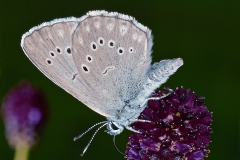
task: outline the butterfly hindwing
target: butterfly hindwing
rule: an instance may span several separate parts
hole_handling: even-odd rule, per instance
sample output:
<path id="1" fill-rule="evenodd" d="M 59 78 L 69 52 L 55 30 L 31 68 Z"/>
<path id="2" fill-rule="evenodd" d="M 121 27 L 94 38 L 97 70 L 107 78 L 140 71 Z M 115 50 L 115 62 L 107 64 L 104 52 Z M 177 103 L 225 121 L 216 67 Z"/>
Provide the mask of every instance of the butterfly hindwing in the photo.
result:
<path id="1" fill-rule="evenodd" d="M 146 28 L 141 29 L 136 25 L 135 20 L 130 17 L 116 14 L 115 16 L 91 16 L 79 24 L 73 36 L 73 58 L 80 75 L 83 79 L 83 83 L 87 84 L 94 92 L 91 93 L 101 96 L 101 100 L 109 112 L 115 112 L 122 109 L 126 102 L 135 98 L 143 88 L 142 87 L 146 80 L 146 74 L 151 62 L 151 49 L 152 39 L 150 30 Z"/>

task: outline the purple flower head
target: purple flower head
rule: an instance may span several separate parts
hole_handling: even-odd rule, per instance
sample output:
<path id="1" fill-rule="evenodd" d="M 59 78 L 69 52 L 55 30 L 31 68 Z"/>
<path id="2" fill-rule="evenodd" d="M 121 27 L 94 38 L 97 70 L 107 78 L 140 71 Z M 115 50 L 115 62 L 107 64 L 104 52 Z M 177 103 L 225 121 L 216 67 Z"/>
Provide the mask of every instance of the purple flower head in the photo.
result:
<path id="1" fill-rule="evenodd" d="M 201 101 L 204 97 L 197 97 L 193 91 L 185 90 L 182 86 L 174 91 L 168 88 L 164 89 L 171 93 L 171 94 L 159 100 L 150 100 L 148 105 L 140 115 L 138 119 L 142 119 L 151 121 L 150 123 L 146 122 L 136 122 L 132 125 L 134 129 L 139 130 L 143 134 L 134 133 L 129 137 L 129 141 L 126 147 L 126 158 L 129 160 L 202 160 L 207 157 L 210 151 L 208 148 L 210 141 L 211 143 L 210 134 L 212 131 L 211 122 L 212 124 L 212 113 L 206 108 L 205 104 Z M 153 95 L 153 97 L 162 97 L 165 93 L 161 91 L 156 91 Z"/>
<path id="2" fill-rule="evenodd" d="M 30 83 L 26 82 L 22 82 L 10 91 L 5 97 L 3 101 L 2 108 L 2 113 L 4 121 L 5 127 L 5 131 L 6 135 L 9 145 L 15 148 L 21 143 L 30 147 L 34 145 L 38 136 L 38 132 L 43 123 L 47 117 L 47 106 L 46 101 L 43 95 L 37 88 L 33 87 Z"/>

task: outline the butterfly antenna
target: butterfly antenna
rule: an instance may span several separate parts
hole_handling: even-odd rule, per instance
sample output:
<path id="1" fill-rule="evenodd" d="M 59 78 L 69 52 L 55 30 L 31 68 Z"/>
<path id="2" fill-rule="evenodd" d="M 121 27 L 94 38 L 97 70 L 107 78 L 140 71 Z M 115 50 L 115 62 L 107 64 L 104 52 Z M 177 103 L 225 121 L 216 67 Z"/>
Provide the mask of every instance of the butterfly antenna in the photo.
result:
<path id="1" fill-rule="evenodd" d="M 78 136 L 74 137 L 73 141 L 74 140 L 75 141 L 80 138 L 92 129 L 96 126 L 102 124 L 102 123 L 106 123 L 109 121 L 104 121 L 97 123 L 93 125 L 93 126 L 88 129 L 83 133 Z"/>
<path id="2" fill-rule="evenodd" d="M 87 145 L 84 149 L 81 155 L 82 157 L 86 151 L 91 143 L 97 132 L 103 127 L 109 123 L 110 122 L 107 122 L 105 123 L 96 130 L 92 137 Z"/>
<path id="3" fill-rule="evenodd" d="M 113 142 L 116 149 L 120 154 L 125 155 L 125 154 L 120 151 L 117 147 L 115 143 L 115 134 L 113 137 Z"/>

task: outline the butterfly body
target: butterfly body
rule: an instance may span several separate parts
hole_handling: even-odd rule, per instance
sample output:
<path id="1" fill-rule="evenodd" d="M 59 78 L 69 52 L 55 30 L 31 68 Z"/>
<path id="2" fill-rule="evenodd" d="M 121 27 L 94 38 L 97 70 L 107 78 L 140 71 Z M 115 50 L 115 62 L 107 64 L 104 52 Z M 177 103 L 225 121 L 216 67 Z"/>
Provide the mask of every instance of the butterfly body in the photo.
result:
<path id="1" fill-rule="evenodd" d="M 139 115 L 146 106 L 147 100 L 151 93 L 167 80 L 183 63 L 181 58 L 169 60 L 164 60 L 158 63 L 151 65 L 151 55 L 152 39 L 151 30 L 139 23 L 132 17 L 115 12 L 97 11 L 92 11 L 79 18 L 73 18 L 59 19 L 39 25 L 23 35 L 21 45 L 25 53 L 37 68 L 51 80 L 83 103 L 91 109 L 100 114 L 106 117 L 109 122 L 107 126 L 109 134 L 114 135 L 121 133 L 124 127 L 129 128 L 129 126 Z M 114 125 L 118 128 L 114 130 Z"/>

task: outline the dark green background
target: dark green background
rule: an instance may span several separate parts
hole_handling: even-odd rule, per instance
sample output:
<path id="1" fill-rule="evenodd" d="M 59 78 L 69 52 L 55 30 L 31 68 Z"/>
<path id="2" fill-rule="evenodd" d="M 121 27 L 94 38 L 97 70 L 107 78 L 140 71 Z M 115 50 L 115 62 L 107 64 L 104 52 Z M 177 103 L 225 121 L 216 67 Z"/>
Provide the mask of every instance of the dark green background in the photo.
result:
<path id="1" fill-rule="evenodd" d="M 17 0 L 14 1 L 0 0 L 0 62 L 1 68 L 0 83 L 0 99 L 15 85 L 22 79 L 26 79 L 37 85 L 45 92 L 49 102 L 51 115 L 38 146 L 30 152 L 30 160 L 62 160 L 123 159 L 113 146 L 112 137 L 105 133 L 103 129 L 98 133 L 83 158 L 79 155 L 87 144 L 93 132 L 86 135 L 78 141 L 73 142 L 73 137 L 81 133 L 97 122 L 105 120 L 105 118 L 95 113 L 49 80 L 30 62 L 24 54 L 20 46 L 20 42 L 22 34 L 40 23 L 58 18 L 73 16 L 80 17 L 90 10 L 103 9 L 109 11 L 115 11 L 133 16 L 141 23 L 152 29 L 154 37 L 153 56 L 153 62 L 169 58 L 182 57 L 184 61 L 184 65 L 170 79 L 165 85 L 174 88 L 178 86 L 182 86 L 193 89 L 197 95 L 202 95 L 206 97 L 205 102 L 210 111 L 213 111 L 213 127 L 212 142 L 210 146 L 211 153 L 207 159 L 212 160 L 239 160 L 240 129 L 240 77 L 239 73 L 240 65 L 240 0 L 225 1 L 219 0 L 193 0 L 189 1 L 177 0 L 160 0 L 156 1 L 150 0 L 118 0 L 120 1 L 106 0 L 86 1 L 80 0 L 73 1 L 67 0 L 58 0 L 54 1 L 40 0 L 31 1 Z M 11 160 L 15 151 L 10 149 L 5 139 L 3 122 L 0 122 L 0 160 Z M 120 150 L 124 151 L 130 132 L 125 130 L 122 134 L 115 138 Z"/>

